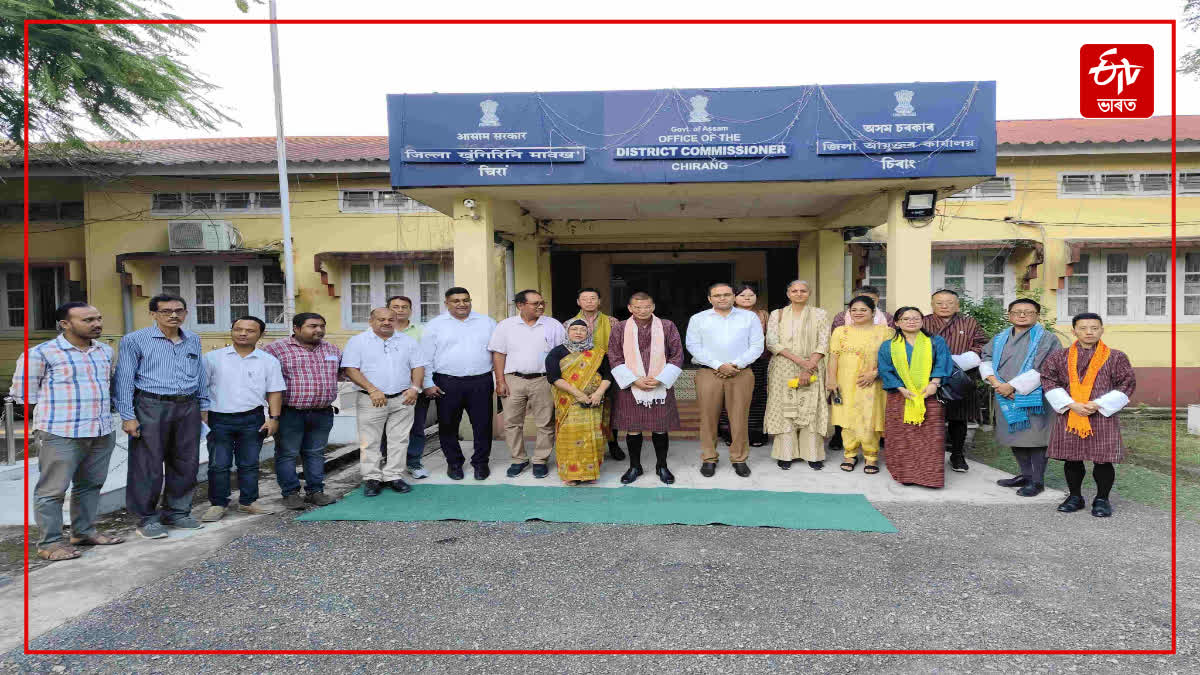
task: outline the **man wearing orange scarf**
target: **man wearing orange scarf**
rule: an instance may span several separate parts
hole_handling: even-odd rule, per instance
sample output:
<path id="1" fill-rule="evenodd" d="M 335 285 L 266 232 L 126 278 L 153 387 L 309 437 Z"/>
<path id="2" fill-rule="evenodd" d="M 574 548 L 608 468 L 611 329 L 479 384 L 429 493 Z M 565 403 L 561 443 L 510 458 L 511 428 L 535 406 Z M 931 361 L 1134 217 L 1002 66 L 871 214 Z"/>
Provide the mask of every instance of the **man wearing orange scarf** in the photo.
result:
<path id="1" fill-rule="evenodd" d="M 1085 472 L 1084 460 L 1094 462 L 1093 475 L 1098 490 L 1092 505 L 1092 514 L 1097 517 L 1112 516 L 1109 494 L 1115 479 L 1114 463 L 1122 463 L 1125 454 L 1117 414 L 1130 400 L 1136 385 L 1133 369 L 1125 353 L 1108 347 L 1101 339 L 1104 332 L 1102 318 L 1095 313 L 1082 313 L 1072 319 L 1072 329 L 1076 339 L 1069 349 L 1057 352 L 1047 357 L 1042 370 L 1042 385 L 1046 399 L 1057 414 L 1049 440 L 1048 457 L 1064 461 L 1064 471 L 1071 495 L 1058 507 L 1059 512 L 1069 513 L 1081 510 L 1086 506 L 1081 490 Z"/>

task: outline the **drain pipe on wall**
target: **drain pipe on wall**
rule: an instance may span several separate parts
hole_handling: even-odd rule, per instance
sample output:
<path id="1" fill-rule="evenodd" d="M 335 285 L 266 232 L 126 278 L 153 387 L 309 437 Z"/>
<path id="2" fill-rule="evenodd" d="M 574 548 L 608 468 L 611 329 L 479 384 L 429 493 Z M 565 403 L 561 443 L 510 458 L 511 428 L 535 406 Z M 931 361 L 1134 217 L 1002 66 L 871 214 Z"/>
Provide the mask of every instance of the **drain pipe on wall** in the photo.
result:
<path id="1" fill-rule="evenodd" d="M 515 294 L 515 263 L 514 242 L 507 239 L 501 239 L 500 242 L 505 248 L 505 282 L 506 286 L 505 297 L 505 304 L 512 308 L 511 301 Z M 516 311 L 513 309 L 509 311 L 510 317 Z"/>
<path id="2" fill-rule="evenodd" d="M 132 288 L 129 284 L 122 284 L 122 312 L 123 334 L 127 334 L 133 332 L 134 328 Z"/>

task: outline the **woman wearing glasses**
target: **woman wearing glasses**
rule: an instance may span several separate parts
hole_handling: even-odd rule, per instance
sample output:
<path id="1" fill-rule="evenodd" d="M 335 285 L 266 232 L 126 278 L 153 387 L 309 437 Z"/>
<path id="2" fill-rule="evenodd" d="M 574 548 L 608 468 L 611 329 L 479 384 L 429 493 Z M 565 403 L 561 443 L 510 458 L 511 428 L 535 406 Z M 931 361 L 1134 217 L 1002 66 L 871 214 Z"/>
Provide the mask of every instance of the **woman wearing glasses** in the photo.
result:
<path id="1" fill-rule="evenodd" d="M 887 396 L 885 412 L 885 435 L 887 439 L 887 467 L 894 480 L 903 484 L 939 488 L 944 486 L 944 408 L 935 395 L 942 378 L 950 375 L 953 363 L 945 340 L 939 336 L 932 336 L 922 327 L 923 314 L 917 307 L 900 307 L 894 315 L 897 334 L 878 348 L 878 373 Z"/>

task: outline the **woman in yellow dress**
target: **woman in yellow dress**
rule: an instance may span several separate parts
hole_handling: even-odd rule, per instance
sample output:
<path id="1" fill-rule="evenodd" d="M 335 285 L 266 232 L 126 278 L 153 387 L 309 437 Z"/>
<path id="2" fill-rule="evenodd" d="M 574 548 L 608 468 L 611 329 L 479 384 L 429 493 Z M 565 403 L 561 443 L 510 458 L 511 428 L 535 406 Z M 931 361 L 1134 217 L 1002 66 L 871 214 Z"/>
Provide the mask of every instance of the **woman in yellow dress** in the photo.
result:
<path id="1" fill-rule="evenodd" d="M 545 362 L 547 378 L 554 386 L 556 437 L 555 451 L 559 477 L 570 486 L 597 480 L 607 443 L 604 427 L 605 414 L 608 401 L 605 394 L 612 383 L 612 376 L 604 348 L 595 346 L 587 323 L 581 319 L 574 319 L 567 324 L 567 341 L 549 352 Z"/>
<path id="2" fill-rule="evenodd" d="M 831 335 L 826 386 L 832 399 L 831 412 L 833 424 L 841 426 L 845 461 L 840 466 L 845 471 L 853 471 L 859 460 L 859 447 L 866 462 L 863 473 L 874 474 L 879 472 L 878 458 L 881 435 L 884 429 L 886 400 L 878 374 L 877 357 L 879 346 L 895 334 L 892 328 L 874 323 L 875 301 L 867 296 L 857 296 L 849 303 L 847 324 L 836 328 Z"/>

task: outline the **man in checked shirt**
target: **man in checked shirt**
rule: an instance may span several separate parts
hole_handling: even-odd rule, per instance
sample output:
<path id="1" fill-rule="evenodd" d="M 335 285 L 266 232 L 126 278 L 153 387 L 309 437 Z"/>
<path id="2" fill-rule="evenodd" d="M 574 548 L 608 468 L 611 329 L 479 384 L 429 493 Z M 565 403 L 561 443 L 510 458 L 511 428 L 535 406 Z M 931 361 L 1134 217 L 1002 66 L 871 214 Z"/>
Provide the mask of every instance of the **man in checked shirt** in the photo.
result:
<path id="1" fill-rule="evenodd" d="M 306 502 L 318 506 L 324 506 L 337 501 L 324 493 L 324 451 L 335 417 L 333 403 L 338 394 L 338 380 L 342 354 L 338 347 L 324 340 L 326 322 L 320 314 L 298 313 L 293 319 L 293 335 L 265 346 L 264 351 L 279 360 L 286 387 L 276 440 L 275 468 L 285 507 L 296 510 L 304 509 Z M 306 497 L 300 495 L 300 481 L 295 470 L 298 457 L 303 461 Z"/>
<path id="2" fill-rule="evenodd" d="M 110 545 L 123 543 L 122 538 L 98 532 L 95 527 L 101 488 L 105 480 L 114 443 L 111 385 L 114 369 L 112 347 L 95 341 L 102 333 L 103 323 L 100 311 L 84 302 L 69 302 L 57 308 L 56 317 L 61 334 L 57 338 L 32 348 L 18 359 L 11 389 L 12 397 L 33 409 L 33 443 L 37 449 L 39 474 L 35 490 L 35 519 L 42 533 L 37 544 L 38 557 L 52 561 L 73 559 L 81 556 L 76 546 Z M 67 486 L 72 486 L 70 543 L 63 540 L 62 513 Z M 25 396 L 25 361 L 28 365 L 28 397 Z"/>

